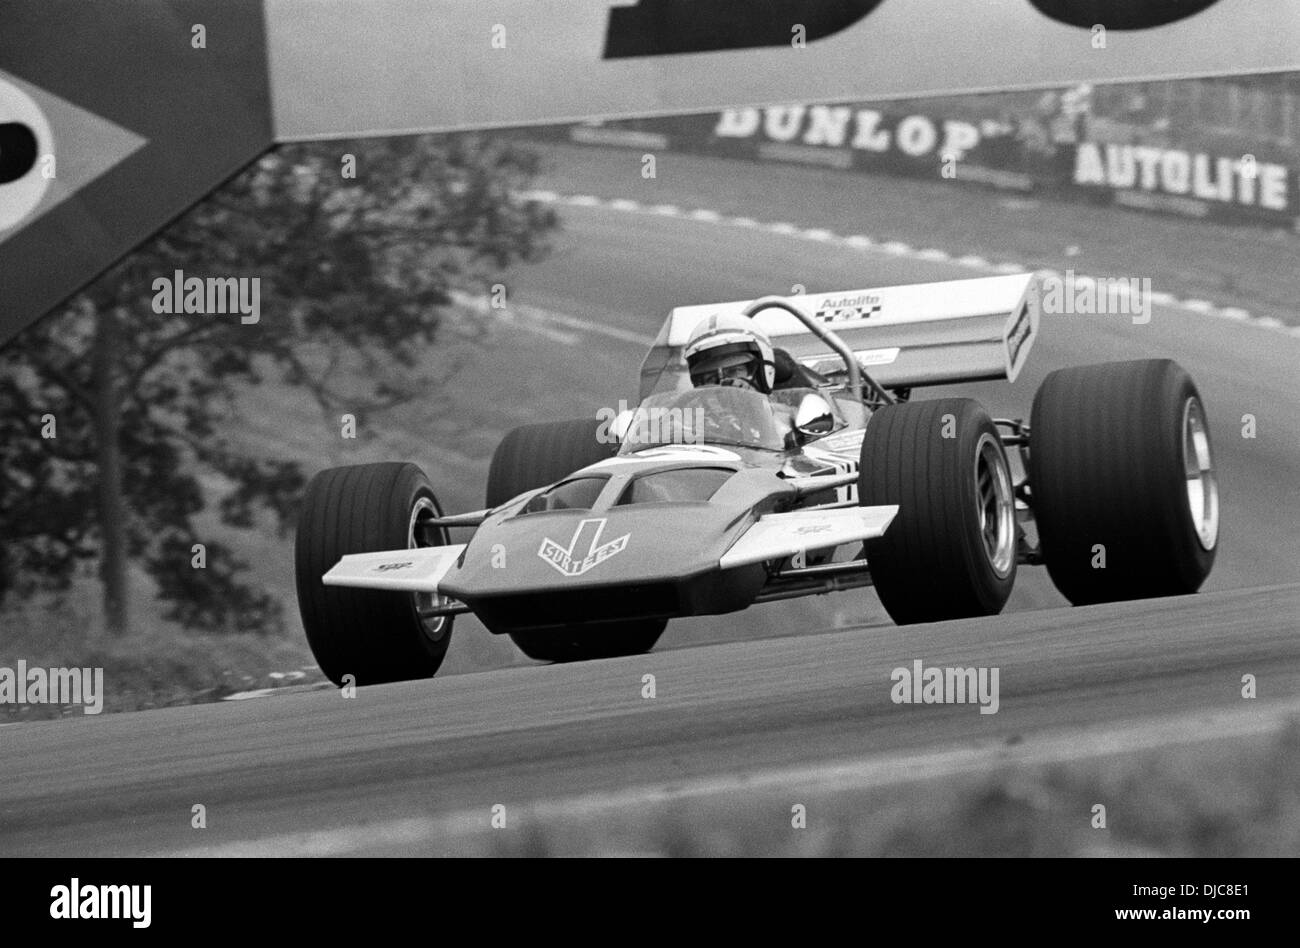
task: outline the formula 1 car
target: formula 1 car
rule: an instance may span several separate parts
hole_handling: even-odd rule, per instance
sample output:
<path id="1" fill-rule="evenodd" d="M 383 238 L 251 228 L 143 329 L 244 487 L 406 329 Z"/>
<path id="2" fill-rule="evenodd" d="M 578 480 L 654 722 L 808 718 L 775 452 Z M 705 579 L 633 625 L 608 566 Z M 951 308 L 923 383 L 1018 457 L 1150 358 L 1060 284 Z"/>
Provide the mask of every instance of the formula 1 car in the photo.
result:
<path id="1" fill-rule="evenodd" d="M 335 683 L 365 684 L 433 676 L 446 653 L 455 615 L 470 612 L 536 660 L 570 661 L 641 653 L 652 648 L 671 618 L 736 612 L 759 603 L 873 585 L 890 618 L 901 625 L 997 614 L 1008 599 L 1019 565 L 1044 564 L 1057 588 L 1075 605 L 1195 592 L 1209 573 L 1218 544 L 1219 498 L 1205 411 L 1192 378 L 1172 360 L 1147 360 L 1067 368 L 1047 374 L 1033 401 L 1030 420 L 994 418 L 973 398 L 910 399 L 917 387 L 1017 377 L 1038 334 L 1040 286 L 1034 274 L 1017 275 L 675 308 L 641 366 L 641 403 L 633 410 L 516 428 L 504 437 L 490 462 L 484 510 L 447 515 L 421 468 L 409 463 L 368 464 L 322 471 L 307 488 L 296 541 L 297 591 L 306 636 L 323 672 Z M 779 348 L 774 392 L 690 385 L 681 349 L 699 320 L 723 312 L 752 317 Z M 460 528 L 474 531 L 464 543 L 450 540 Z"/>

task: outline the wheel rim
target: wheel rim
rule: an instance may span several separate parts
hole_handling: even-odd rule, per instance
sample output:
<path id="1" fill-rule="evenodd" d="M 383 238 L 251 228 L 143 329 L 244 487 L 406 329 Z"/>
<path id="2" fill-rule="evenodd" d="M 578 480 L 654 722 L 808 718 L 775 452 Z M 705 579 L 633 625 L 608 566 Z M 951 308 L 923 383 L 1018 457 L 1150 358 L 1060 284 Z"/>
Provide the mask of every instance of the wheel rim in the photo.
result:
<path id="1" fill-rule="evenodd" d="M 975 476 L 977 514 L 980 533 L 987 561 L 998 576 L 1004 578 L 1010 573 L 1015 561 L 1015 519 L 1014 496 L 1010 472 L 1000 444 L 994 435 L 985 432 L 977 445 L 974 470 Z"/>
<path id="2" fill-rule="evenodd" d="M 424 632 L 431 640 L 439 641 L 446 632 L 447 616 L 428 616 L 428 612 L 447 603 L 447 598 L 434 593 L 414 593 L 412 597 L 416 614 Z M 432 499 L 425 497 L 419 497 L 413 506 L 408 526 L 408 549 L 415 549 L 424 546 L 433 546 L 433 544 L 420 544 L 416 534 L 425 532 L 417 529 L 421 523 L 438 517 L 440 513 Z"/>
<path id="3" fill-rule="evenodd" d="M 1184 407 L 1182 431 L 1182 450 L 1188 507 L 1199 543 L 1206 552 L 1216 545 L 1219 522 L 1219 501 L 1217 479 L 1213 466 L 1207 427 L 1202 406 L 1198 398 L 1189 398 Z"/>

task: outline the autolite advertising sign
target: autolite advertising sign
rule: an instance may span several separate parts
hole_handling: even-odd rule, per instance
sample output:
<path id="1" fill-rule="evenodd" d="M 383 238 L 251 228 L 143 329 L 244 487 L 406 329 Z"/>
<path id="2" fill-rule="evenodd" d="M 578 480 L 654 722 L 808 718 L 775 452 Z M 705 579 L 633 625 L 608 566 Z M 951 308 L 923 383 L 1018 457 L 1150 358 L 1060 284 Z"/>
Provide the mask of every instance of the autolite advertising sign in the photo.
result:
<path id="1" fill-rule="evenodd" d="M 1076 149 L 1073 183 L 1084 188 L 1107 190 L 1117 204 L 1147 209 L 1171 211 L 1199 217 L 1247 217 L 1290 225 L 1297 214 L 1297 185 L 1294 170 L 1287 165 L 1259 158 L 1251 153 L 1227 156 L 1174 148 L 1124 144 L 1083 142 Z"/>

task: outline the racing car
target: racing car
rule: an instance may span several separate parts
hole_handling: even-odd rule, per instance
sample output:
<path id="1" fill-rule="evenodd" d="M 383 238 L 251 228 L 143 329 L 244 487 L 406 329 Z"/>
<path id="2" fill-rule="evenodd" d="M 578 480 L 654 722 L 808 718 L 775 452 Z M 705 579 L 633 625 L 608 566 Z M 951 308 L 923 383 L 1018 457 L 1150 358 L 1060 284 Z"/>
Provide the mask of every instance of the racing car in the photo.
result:
<path id="1" fill-rule="evenodd" d="M 1017 378 L 1039 333 L 1041 278 L 1027 274 L 677 307 L 670 312 L 642 365 L 638 406 L 579 419 L 525 425 L 507 433 L 491 458 L 483 509 L 448 515 L 420 466 L 393 462 L 334 468 L 317 474 L 306 489 L 295 549 L 297 593 L 306 636 L 322 670 L 336 684 L 367 684 L 431 677 L 446 655 L 455 616 L 473 612 L 490 632 L 507 635 L 531 659 L 560 662 L 630 655 L 650 650 L 673 618 L 739 612 L 761 603 L 872 586 L 892 621 L 904 625 L 997 614 L 1008 600 L 1019 566 L 1042 566 L 1073 605 L 1194 593 L 1211 570 L 1219 539 L 1219 495 L 1204 406 L 1190 375 L 1170 359 L 1068 367 L 1048 374 L 1034 396 L 1029 420 L 994 417 L 972 397 L 911 398 L 918 388 Z M 770 394 L 726 386 L 692 386 L 682 352 L 693 326 L 712 316 L 737 314 L 754 322 L 778 348 Z"/>

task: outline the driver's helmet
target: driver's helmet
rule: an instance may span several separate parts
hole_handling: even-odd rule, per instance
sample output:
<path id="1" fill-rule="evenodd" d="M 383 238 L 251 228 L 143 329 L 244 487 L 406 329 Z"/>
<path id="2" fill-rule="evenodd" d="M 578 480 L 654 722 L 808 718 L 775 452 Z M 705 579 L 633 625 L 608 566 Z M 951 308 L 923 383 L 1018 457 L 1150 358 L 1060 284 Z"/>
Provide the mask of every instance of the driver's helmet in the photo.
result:
<path id="1" fill-rule="evenodd" d="M 775 368 L 773 348 L 769 339 L 749 317 L 734 313 L 706 317 L 692 331 L 683 352 L 693 386 L 718 385 L 749 387 L 764 394 L 771 394 L 775 381 Z"/>

